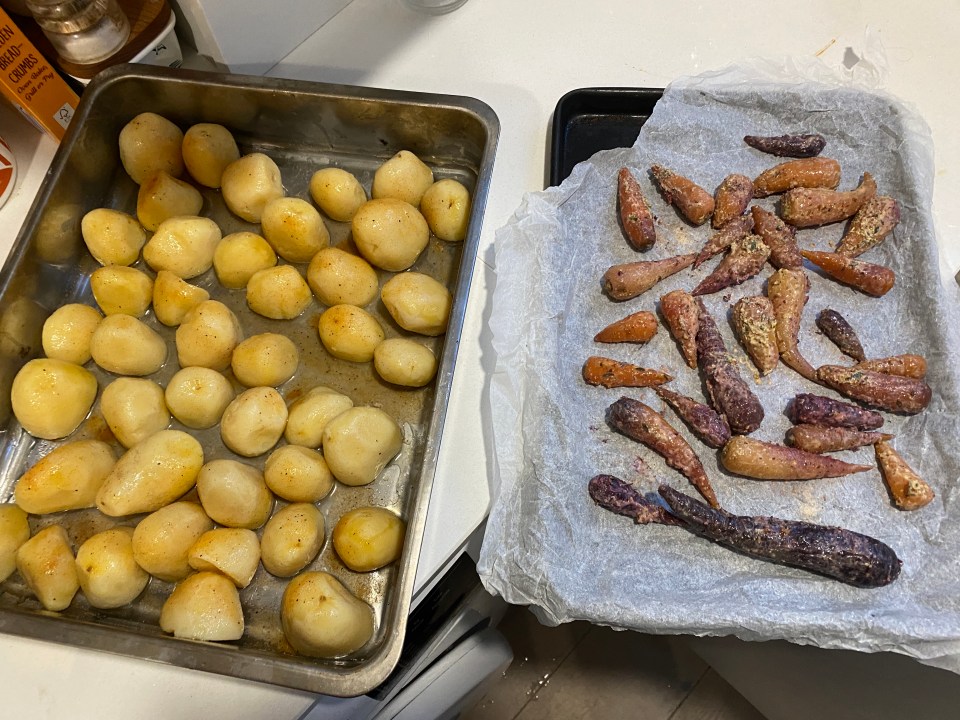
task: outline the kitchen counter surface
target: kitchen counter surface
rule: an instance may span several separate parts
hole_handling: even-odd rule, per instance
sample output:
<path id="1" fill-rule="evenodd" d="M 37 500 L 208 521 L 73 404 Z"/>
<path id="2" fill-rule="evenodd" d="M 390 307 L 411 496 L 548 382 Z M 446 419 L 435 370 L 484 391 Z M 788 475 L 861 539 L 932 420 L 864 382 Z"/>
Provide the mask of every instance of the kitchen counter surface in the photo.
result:
<path id="1" fill-rule="evenodd" d="M 355 0 L 267 73 L 271 76 L 473 96 L 489 104 L 499 116 L 502 130 L 448 414 L 417 585 L 424 588 L 484 520 L 489 503 L 492 462 L 488 419 L 482 409 L 486 381 L 493 364 L 487 321 L 493 281 L 492 246 L 496 230 L 509 220 L 525 193 L 544 187 L 551 115 L 557 100 L 572 88 L 595 86 L 663 87 L 676 77 L 719 68 L 748 57 L 819 57 L 830 68 L 851 64 L 867 52 L 868 39 L 883 50 L 872 58 L 883 66 L 883 88 L 913 105 L 930 125 L 935 145 L 936 176 L 933 203 L 945 283 L 960 269 L 960 226 L 952 207 L 960 195 L 960 140 L 952 128 L 960 114 L 960 98 L 945 87 L 960 62 L 960 13 L 954 0 L 927 3 L 921 12 L 905 12 L 900 2 L 842 3 L 814 0 L 798 8 L 781 3 L 746 2 L 737 4 L 551 0 L 471 0 L 450 15 L 432 16 L 413 13 L 396 0 Z M 314 698 L 284 689 L 0 635 L 0 690 L 4 698 L 4 716 L 40 718 L 186 717 L 223 718 L 298 718 Z M 16 152 L 21 171 L 16 192 L 0 213 L 0 256 L 8 252 L 56 148 L 53 142 L 32 129 L 6 106 L 0 106 L 0 132 Z"/>

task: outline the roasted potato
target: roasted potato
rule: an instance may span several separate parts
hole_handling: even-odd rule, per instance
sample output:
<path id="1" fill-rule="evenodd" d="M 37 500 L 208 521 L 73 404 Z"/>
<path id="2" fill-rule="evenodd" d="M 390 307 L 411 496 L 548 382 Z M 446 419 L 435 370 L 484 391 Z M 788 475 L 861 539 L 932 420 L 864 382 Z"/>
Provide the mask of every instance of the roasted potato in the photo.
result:
<path id="1" fill-rule="evenodd" d="M 137 219 L 121 211 L 105 208 L 97 208 L 86 213 L 81 220 L 81 234 L 90 254 L 102 265 L 132 265 L 139 257 L 140 252 L 146 242 L 146 234 Z"/>
<path id="2" fill-rule="evenodd" d="M 221 438 L 226 446 L 238 454 L 247 457 L 255 457 L 268 451 L 278 442 L 284 431 L 288 413 L 283 397 L 273 387 L 253 387 L 238 395 L 226 408 L 221 418 L 220 427 Z"/>
<path id="3" fill-rule="evenodd" d="M 160 223 L 153 235 L 143 248 L 143 258 L 154 271 L 167 270 L 186 280 L 202 274 L 212 267 L 215 250 L 222 237 L 221 230 L 212 219 L 195 216 L 181 216 L 169 218 Z"/>
<path id="4" fill-rule="evenodd" d="M 309 189 L 312 198 L 322 211 L 332 219 L 341 222 L 349 222 L 363 203 L 367 201 L 367 196 L 363 187 L 353 174 L 343 169 L 330 167 L 315 172 L 310 180 Z"/>
<path id="5" fill-rule="evenodd" d="M 305 572 L 291 580 L 284 593 L 281 608 L 281 621 L 284 635 L 293 648 L 302 655 L 327 658 L 345 655 L 357 650 L 367 643 L 374 633 L 374 618 L 372 608 L 352 594 L 334 576 L 324 572 Z"/>
<path id="6" fill-rule="evenodd" d="M 153 309 L 158 320 L 165 325 L 172 327 L 179 325 L 190 311 L 202 302 L 209 299 L 209 292 L 202 288 L 191 285 L 175 274 L 166 270 L 160 270 L 157 274 L 153 288 Z"/>
<path id="7" fill-rule="evenodd" d="M 224 411 L 234 397 L 233 388 L 229 380 L 217 371 L 206 367 L 195 366 L 181 369 L 171 378 L 166 387 L 164 397 L 167 408 L 181 423 L 190 428 L 201 429 L 212 427 L 218 423 Z"/>
<path id="8" fill-rule="evenodd" d="M 470 212 L 470 195 L 465 186 L 453 179 L 444 179 L 436 182 L 427 189 L 419 204 L 420 210 L 434 235 L 444 241 L 461 242 L 466 236 Z"/>
<path id="9" fill-rule="evenodd" d="M 27 513 L 15 504 L 0 504 L 0 583 L 5 580 L 16 570 L 16 553 L 20 546 L 30 538 L 30 531 Z"/>
<path id="10" fill-rule="evenodd" d="M 403 443 L 403 434 L 395 420 L 382 410 L 371 407 L 355 407 L 338 414 L 325 427 L 322 441 L 324 457 L 333 475 L 342 483 L 353 486 L 364 485 L 374 481 L 383 469 L 399 452 Z"/>
<path id="11" fill-rule="evenodd" d="M 138 565 L 151 575 L 165 581 L 174 582 L 187 577 L 192 569 L 188 562 L 188 551 L 202 535 L 213 528 L 213 523 L 200 505 L 194 502 L 180 501 L 163 507 L 142 519 L 135 528 L 132 540 L 133 557 Z"/>
<path id="12" fill-rule="evenodd" d="M 53 312 L 42 325 L 42 346 L 45 355 L 49 358 L 82 365 L 91 359 L 90 348 L 91 338 L 103 317 L 98 310 L 90 306 L 76 303 L 72 303 L 62 306 Z"/>
<path id="13" fill-rule="evenodd" d="M 101 609 L 111 609 L 121 607 L 135 600 L 147 585 L 150 575 L 134 560 L 133 541 L 134 529 L 127 527 L 117 527 L 96 534 L 87 539 L 78 549 L 76 559 L 77 574 L 80 587 L 91 606 Z"/>
<path id="14" fill-rule="evenodd" d="M 104 315 L 125 314 L 139 318 L 146 314 L 152 302 L 154 281 L 149 275 L 135 268 L 115 265 L 98 268 L 90 276 L 90 283 L 93 296 Z"/>
<path id="15" fill-rule="evenodd" d="M 121 163 L 127 173 L 136 184 L 141 184 L 157 171 L 165 171 L 176 178 L 183 174 L 184 166 L 181 148 L 184 134 L 177 126 L 162 116 L 146 111 L 136 116 L 121 129 L 119 136 L 119 147 Z"/>
<path id="16" fill-rule="evenodd" d="M 218 279 L 224 287 L 235 289 L 245 288 L 251 277 L 258 271 L 273 267 L 277 264 L 277 255 L 265 238 L 252 232 L 242 231 L 224 236 L 217 245 L 213 259 L 213 265 Z"/>
<path id="17" fill-rule="evenodd" d="M 190 127 L 183 136 L 182 147 L 182 157 L 187 170 L 193 179 L 202 185 L 212 188 L 219 188 L 224 170 L 231 163 L 239 159 L 240 155 L 237 144 L 231 132 L 222 125 L 210 123 L 200 123 Z"/>
<path id="18" fill-rule="evenodd" d="M 299 352 L 295 343 L 286 336 L 275 333 L 262 333 L 247 338 L 237 345 L 232 356 L 231 365 L 235 378 L 246 387 L 266 386 L 278 387 L 294 376 L 299 363 Z"/>
<path id="19" fill-rule="evenodd" d="M 322 455 L 313 449 L 296 445 L 284 445 L 270 454 L 264 466 L 264 479 L 267 485 L 274 494 L 290 502 L 311 503 L 318 502 L 328 495 L 333 486 L 333 477 Z"/>
<path id="20" fill-rule="evenodd" d="M 79 587 L 79 583 L 75 558 L 66 532 L 60 525 L 51 525 L 41 530 L 19 547 L 16 556 L 17 568 L 21 576 L 46 610 L 59 611 L 66 609 L 70 604 Z"/>
<path id="21" fill-rule="evenodd" d="M 105 387 L 101 395 L 100 410 L 109 428 L 116 438 L 125 448 L 129 448 L 169 425 L 170 417 L 165 401 L 163 388 L 153 381 L 141 378 L 118 378 Z"/>
<path id="22" fill-rule="evenodd" d="M 136 206 L 137 218 L 143 227 L 151 231 L 156 231 L 162 222 L 170 218 L 181 216 L 198 216 L 203 206 L 203 197 L 195 187 L 188 183 L 178 179 L 163 171 L 159 171 L 146 179 L 140 186 Z"/>
<path id="23" fill-rule="evenodd" d="M 14 501 L 26 512 L 39 515 L 96 506 L 97 493 L 116 463 L 117 457 L 109 444 L 98 440 L 87 439 L 68 442 L 54 449 L 36 463 L 19 478 L 14 493 Z"/>
<path id="24" fill-rule="evenodd" d="M 238 590 L 229 578 L 214 572 L 198 572 L 181 581 L 175 588 L 162 607 L 159 623 L 162 630 L 180 638 L 211 641 L 239 640 L 244 632 L 244 620 Z"/>
<path id="25" fill-rule="evenodd" d="M 223 198 L 230 211 L 244 220 L 254 223 L 260 223 L 264 208 L 270 201 L 284 196 L 281 174 L 278 165 L 264 153 L 251 153 L 240 158 L 226 166 L 221 177 L 221 190 Z"/>
<path id="26" fill-rule="evenodd" d="M 439 282 L 427 275 L 415 272 L 407 272 L 396 275 L 385 283 L 381 290 L 381 299 L 390 314 L 400 327 L 406 330 L 430 336 L 442 335 L 446 330 L 452 303 L 452 296 L 449 290 Z"/>
<path id="27" fill-rule="evenodd" d="M 281 265 L 256 272 L 249 280 L 246 289 L 246 298 L 249 308 L 258 314 L 274 320 L 288 320 L 298 317 L 309 305 L 312 298 L 309 286 L 297 269 L 290 265 Z"/>
<path id="28" fill-rule="evenodd" d="M 234 349 L 243 340 L 239 321 L 234 313 L 223 303 L 213 300 L 205 300 L 188 312 L 177 329 L 175 336 L 175 341 L 180 367 L 200 366 L 222 371 L 229 367 Z"/>
<path id="29" fill-rule="evenodd" d="M 381 165 L 374 174 L 371 192 L 372 198 L 394 198 L 406 202 L 415 207 L 419 205 L 424 194 L 434 181 L 433 171 L 413 153 L 406 150 L 401 150 Z"/>
<path id="30" fill-rule="evenodd" d="M 261 560 L 266 570 L 277 577 L 289 577 L 297 573 L 308 565 L 315 559 L 323 545 L 325 538 L 325 528 L 323 516 L 317 507 L 310 503 L 293 503 L 277 511 L 267 522 L 264 528 L 261 541 Z"/>
<path id="31" fill-rule="evenodd" d="M 95 363 L 103 369 L 120 375 L 141 376 L 152 374 L 161 368 L 167 359 L 167 346 L 163 338 L 155 331 L 143 322 L 131 316 L 123 314 L 106 316 L 98 326 L 91 339 L 91 356 Z"/>
<path id="32" fill-rule="evenodd" d="M 276 198 L 265 205 L 262 213 L 261 226 L 264 236 L 279 256 L 291 263 L 306 263 L 320 250 L 329 245 L 329 233 L 319 212 L 309 203 L 303 199 L 292 197 Z"/>
<path id="33" fill-rule="evenodd" d="M 338 556 L 347 567 L 356 572 L 366 572 L 378 569 L 398 559 L 402 551 L 406 525 L 397 515 L 387 509 L 378 507 L 360 507 L 345 513 L 338 521 L 332 533 L 332 540 Z"/>
<path id="34" fill-rule="evenodd" d="M 376 272 L 368 262 L 362 258 L 335 247 L 329 247 L 321 250 L 312 257 L 307 270 L 307 281 L 317 300 L 323 304 L 329 306 L 344 304 L 364 307 L 376 299 L 379 288 L 379 281 Z"/>
<path id="35" fill-rule="evenodd" d="M 319 340 L 330 354 L 340 359 L 355 362 L 367 362 L 372 359 L 376 348 L 384 339 L 384 333 L 379 323 L 374 316 L 361 308 L 350 305 L 336 305 L 323 312 L 318 323 Z"/>
<path id="36" fill-rule="evenodd" d="M 437 359 L 431 350 L 418 342 L 405 338 L 392 338 L 383 341 L 374 350 L 374 367 L 382 379 L 394 384 L 411 387 L 421 387 L 429 383 L 437 372 Z"/>
<path id="37" fill-rule="evenodd" d="M 221 525 L 238 528 L 255 529 L 263 525 L 270 516 L 274 503 L 274 499 L 264 481 L 262 473 L 255 467 L 234 460 L 218 459 L 204 465 L 197 480 L 197 488 L 201 503 L 208 516 Z"/>
<path id="38" fill-rule="evenodd" d="M 51 440 L 65 437 L 74 431 L 87 415 L 96 397 L 98 387 L 96 378 L 87 370 L 75 364 L 48 358 L 38 358 L 28 362 L 16 373 L 11 388 L 11 407 L 17 419 L 26 431 L 36 437 Z"/>
<path id="39" fill-rule="evenodd" d="M 288 443 L 312 448 L 320 448 L 322 441 L 323 431 L 329 421 L 334 417 L 353 406 L 353 402 L 349 397 L 326 386 L 315 386 L 297 399 L 290 405 L 287 423 L 284 433 L 284 438 Z"/>
<path id="40" fill-rule="evenodd" d="M 201 535 L 189 550 L 188 559 L 190 566 L 199 571 L 213 571 L 221 573 L 231 579 L 238 588 L 247 587 L 253 579 L 260 562 L 260 542 L 255 532 L 245 528 L 216 528 Z"/>
<path id="41" fill-rule="evenodd" d="M 415 262 L 427 245 L 430 231 L 426 221 L 417 208 L 401 200 L 390 198 L 369 200 L 358 209 L 351 223 L 353 239 L 361 255 L 373 265 L 388 271 L 397 272 L 407 269 Z"/>

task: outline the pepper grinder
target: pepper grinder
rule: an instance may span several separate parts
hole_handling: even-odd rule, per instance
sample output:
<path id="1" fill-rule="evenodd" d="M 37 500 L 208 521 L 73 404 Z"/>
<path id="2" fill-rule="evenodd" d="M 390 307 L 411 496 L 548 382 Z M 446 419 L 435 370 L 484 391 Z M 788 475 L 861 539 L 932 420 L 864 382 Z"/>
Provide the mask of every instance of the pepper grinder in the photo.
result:
<path id="1" fill-rule="evenodd" d="M 106 59 L 123 47 L 130 34 L 129 21 L 115 0 L 26 0 L 27 8 L 57 52 L 63 59 L 80 64 L 92 64 Z"/>

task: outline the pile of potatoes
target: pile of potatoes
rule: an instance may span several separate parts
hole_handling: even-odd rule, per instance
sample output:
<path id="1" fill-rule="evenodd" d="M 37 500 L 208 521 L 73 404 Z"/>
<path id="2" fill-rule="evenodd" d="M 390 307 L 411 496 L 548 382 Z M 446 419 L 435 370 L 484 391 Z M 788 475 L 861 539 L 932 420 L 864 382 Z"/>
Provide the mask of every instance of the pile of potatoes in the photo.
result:
<path id="1" fill-rule="evenodd" d="M 84 215 L 80 232 L 98 267 L 89 278 L 96 307 L 73 302 L 53 311 L 42 327 L 43 357 L 28 361 L 13 380 L 10 405 L 24 430 L 36 438 L 60 442 L 16 482 L 14 504 L 0 505 L 0 583 L 16 570 L 47 611 L 64 610 L 80 589 L 93 608 L 116 608 L 136 601 L 152 578 L 176 584 L 162 608 L 160 627 L 178 637 L 216 641 L 238 640 L 245 630 L 239 590 L 251 584 L 259 568 L 288 581 L 279 613 L 289 645 L 306 656 L 337 657 L 363 648 L 374 632 L 374 611 L 328 572 L 306 571 L 326 543 L 325 517 L 317 506 L 338 482 L 351 487 L 371 484 L 403 448 L 403 431 L 394 418 L 326 386 L 315 386 L 288 403 L 278 388 L 297 374 L 300 350 L 281 329 L 245 337 L 241 317 L 191 281 L 212 270 L 222 287 L 242 293 L 251 312 L 278 321 L 297 318 L 315 299 L 325 306 L 317 324 L 318 340 L 334 358 L 356 363 L 371 362 L 385 382 L 419 388 L 432 381 L 438 365 L 432 350 L 408 336 L 389 338 L 367 306 L 379 299 L 400 328 L 412 335 L 435 336 L 445 333 L 451 306 L 451 292 L 431 276 L 409 270 L 434 236 L 449 243 L 464 240 L 470 202 L 467 189 L 454 180 L 434 181 L 432 170 L 411 152 L 401 151 L 376 170 L 370 198 L 355 176 L 337 167 L 317 170 L 309 185 L 312 202 L 286 195 L 277 163 L 261 152 L 241 156 L 230 130 L 217 124 L 197 124 L 185 131 L 159 115 L 144 112 L 124 127 L 118 140 L 123 168 L 139 186 L 135 217 L 117 209 L 97 208 Z M 405 522 L 389 509 L 371 506 L 345 512 L 332 529 L 330 541 L 346 569 L 370 573 L 398 559 L 404 542 Z M 85 540 L 74 554 L 65 528 L 51 523 L 31 536 L 28 515 L 46 515 L 94 507 L 118 524 Z M 196 185 L 219 189 L 229 211 L 260 229 L 223 235 L 214 220 L 200 216 L 204 200 Z M 192 432 L 218 427 L 223 446 L 240 458 L 265 458 L 262 467 L 242 460 L 208 457 Z M 350 224 L 357 252 L 333 246 L 322 213 L 332 220 Z M 88 438 L 81 428 L 99 398 L 99 412 L 116 443 Z M 173 349 L 150 324 L 151 312 L 163 326 L 175 328 Z M 174 360 L 180 367 L 164 386 L 150 378 Z M 89 363 L 117 377 L 101 389 Z M 396 274 L 382 284 L 377 269 Z"/>

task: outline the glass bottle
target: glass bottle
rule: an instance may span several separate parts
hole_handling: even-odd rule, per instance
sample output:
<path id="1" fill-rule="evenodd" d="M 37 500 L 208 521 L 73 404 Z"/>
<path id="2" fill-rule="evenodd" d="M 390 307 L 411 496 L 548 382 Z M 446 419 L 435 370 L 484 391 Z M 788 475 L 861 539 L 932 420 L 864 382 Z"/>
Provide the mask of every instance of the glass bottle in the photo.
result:
<path id="1" fill-rule="evenodd" d="M 80 64 L 92 64 L 103 61 L 123 47 L 130 34 L 129 21 L 115 0 L 26 0 L 27 7 L 36 21 L 59 55 L 65 60 Z"/>

